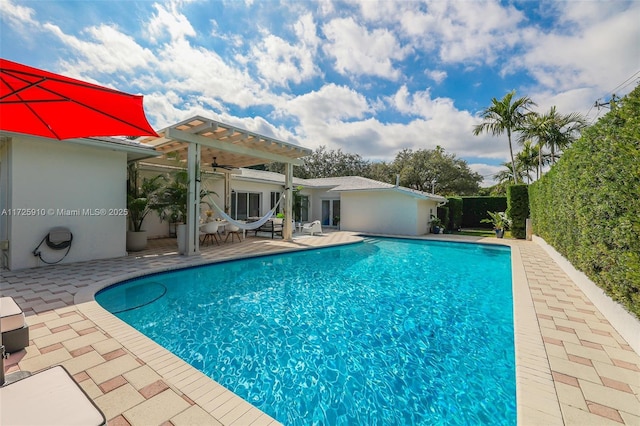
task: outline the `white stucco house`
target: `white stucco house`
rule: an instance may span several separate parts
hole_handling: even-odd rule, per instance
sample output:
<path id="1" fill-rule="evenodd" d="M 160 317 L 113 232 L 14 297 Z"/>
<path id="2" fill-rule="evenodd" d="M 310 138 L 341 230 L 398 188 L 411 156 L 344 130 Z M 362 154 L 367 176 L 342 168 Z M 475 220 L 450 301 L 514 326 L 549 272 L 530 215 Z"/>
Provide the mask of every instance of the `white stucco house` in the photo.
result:
<path id="1" fill-rule="evenodd" d="M 174 153 L 192 173 L 199 168 L 202 178 L 191 180 L 196 188 L 215 192 L 209 198 L 236 220 L 265 215 L 286 192 L 299 188 L 296 205 L 281 203 L 280 212 L 292 211 L 299 222 L 321 221 L 323 227 L 374 234 L 418 236 L 429 232 L 431 215 L 435 215 L 437 206 L 447 202 L 444 197 L 356 176 L 319 179 L 300 179 L 292 176 L 293 164 L 300 164 L 300 158 L 311 153 L 308 149 L 241 130 L 201 117 L 195 117 L 158 132 L 161 137 L 134 141 L 121 138 L 83 138 L 64 141 L 0 131 L 0 267 L 13 270 L 36 267 L 58 262 L 65 263 L 126 256 L 126 191 L 127 165 L 133 161 L 139 161 L 141 173 L 148 175 L 167 173 L 176 165 L 175 160 L 169 161 L 166 153 Z M 66 228 L 72 235 L 71 249 L 54 250 L 43 244 L 34 252 L 53 228 Z M 150 238 L 172 235 L 170 224 L 149 216 L 144 225 Z M 273 161 L 285 162 L 288 170 L 283 174 L 250 169 L 242 166 L 267 163 Z M 193 221 L 192 252 L 197 252 L 197 221 L 208 207 L 202 205 L 190 212 Z M 233 165 L 225 168 L 213 167 L 211 161 Z"/>
<path id="2" fill-rule="evenodd" d="M 125 246 L 127 217 L 123 214 L 126 208 L 126 167 L 128 162 L 158 155 L 153 149 L 132 141 L 112 138 L 88 138 L 59 141 L 52 139 L 3 132 L 0 136 L 0 266 L 14 270 L 46 265 L 33 251 L 53 227 L 66 227 L 73 235 L 72 248 L 64 258 L 63 263 L 126 256 Z M 42 259 L 53 263 L 63 256 L 66 250 L 51 250 L 44 243 L 41 248 Z"/>
<path id="3" fill-rule="evenodd" d="M 305 222 L 320 220 L 323 227 L 336 228 L 342 230 L 374 234 L 414 236 L 427 234 L 430 229 L 431 216 L 436 215 L 437 207 L 446 203 L 446 198 L 440 196 L 357 176 L 310 179 L 293 178 L 293 184 L 299 189 L 300 204 L 294 213 L 298 221 Z M 239 168 L 230 173 L 231 198 L 230 215 L 235 219 L 241 220 L 251 216 L 262 216 L 273 208 L 284 188 L 285 178 L 283 174 L 244 168 Z M 223 206 L 224 182 L 222 175 L 206 174 L 203 178 L 202 187 L 216 193 L 209 197 L 219 206 Z M 166 236 L 170 231 L 167 225 L 154 218 L 149 220 L 150 237 Z M 201 215 L 208 207 L 203 203 Z"/>
<path id="4" fill-rule="evenodd" d="M 339 227 L 344 230 L 369 233 L 414 236 L 423 235 L 429 232 L 431 220 L 431 215 L 435 216 L 439 205 L 444 205 L 448 201 L 444 197 L 374 180 L 356 176 L 346 177 L 328 178 L 307 180 L 305 184 L 314 190 L 314 204 L 319 205 L 320 217 L 323 225 L 337 225 L 331 220 L 335 217 L 336 204 L 338 205 Z M 321 188 L 328 188 L 324 192 Z"/>

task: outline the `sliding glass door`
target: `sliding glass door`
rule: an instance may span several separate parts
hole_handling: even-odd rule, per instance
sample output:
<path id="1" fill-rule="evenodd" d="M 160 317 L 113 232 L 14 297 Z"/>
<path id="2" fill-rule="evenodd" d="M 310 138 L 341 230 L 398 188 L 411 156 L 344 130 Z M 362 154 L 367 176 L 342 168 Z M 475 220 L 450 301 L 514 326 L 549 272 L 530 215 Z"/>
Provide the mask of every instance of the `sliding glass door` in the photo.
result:
<path id="1" fill-rule="evenodd" d="M 322 226 L 338 226 L 340 219 L 340 199 L 336 200 L 322 200 Z"/>
<path id="2" fill-rule="evenodd" d="M 231 198 L 231 216 L 237 220 L 244 220 L 250 217 L 260 217 L 260 205 L 261 195 L 260 193 L 238 192 L 233 191 Z"/>

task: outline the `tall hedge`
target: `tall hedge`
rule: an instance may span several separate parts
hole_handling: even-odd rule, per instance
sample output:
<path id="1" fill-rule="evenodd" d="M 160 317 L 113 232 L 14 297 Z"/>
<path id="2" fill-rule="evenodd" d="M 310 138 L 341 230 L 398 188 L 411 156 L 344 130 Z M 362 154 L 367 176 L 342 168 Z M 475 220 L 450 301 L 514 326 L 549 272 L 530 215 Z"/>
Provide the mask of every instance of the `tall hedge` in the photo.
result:
<path id="1" fill-rule="evenodd" d="M 640 85 L 593 126 L 586 130 L 580 140 L 576 141 L 563 155 L 557 164 L 541 179 L 530 187 L 531 210 L 534 232 L 553 246 L 611 296 L 640 318 Z"/>
<path id="2" fill-rule="evenodd" d="M 489 218 L 487 211 L 493 211 L 504 212 L 507 208 L 507 204 L 506 197 L 462 197 L 463 204 L 462 227 L 473 228 L 481 227 L 482 228 L 490 228 L 492 224 L 481 223 L 481 219 Z"/>
<path id="3" fill-rule="evenodd" d="M 437 208 L 437 216 L 442 222 L 442 226 L 446 229 L 450 229 L 449 224 L 449 207 L 446 205 Z"/>
<path id="4" fill-rule="evenodd" d="M 463 199 L 456 197 L 449 197 L 447 205 L 449 208 L 449 220 L 448 229 L 453 230 L 457 230 L 462 226 L 463 206 Z"/>
<path id="5" fill-rule="evenodd" d="M 511 233 L 514 238 L 523 239 L 526 237 L 526 220 L 529 216 L 529 206 L 528 185 L 522 184 L 512 185 L 507 187 L 507 205 L 508 205 L 506 213 L 512 222 L 511 229 Z"/>

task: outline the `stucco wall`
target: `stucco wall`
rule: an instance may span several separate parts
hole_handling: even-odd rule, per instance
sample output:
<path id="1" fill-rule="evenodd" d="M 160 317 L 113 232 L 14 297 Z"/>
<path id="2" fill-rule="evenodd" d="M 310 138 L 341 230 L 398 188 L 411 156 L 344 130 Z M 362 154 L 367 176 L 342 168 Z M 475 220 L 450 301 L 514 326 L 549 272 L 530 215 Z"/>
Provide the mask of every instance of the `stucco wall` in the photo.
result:
<path id="1" fill-rule="evenodd" d="M 437 207 L 438 203 L 436 201 L 426 200 L 418 200 L 417 221 L 417 235 L 422 235 L 426 234 L 430 232 L 431 215 L 437 215 Z"/>
<path id="2" fill-rule="evenodd" d="M 62 263 L 67 263 L 93 259 L 118 257 L 126 255 L 126 217 L 123 213 L 126 206 L 126 153 L 60 141 L 25 137 L 12 139 L 10 154 L 6 165 L 11 171 L 10 181 L 6 182 L 9 196 L 7 207 L 17 212 L 21 209 L 39 209 L 35 216 L 17 214 L 10 217 L 7 222 L 10 243 L 9 262 L 10 269 L 30 268 L 45 265 L 31 253 L 52 227 L 61 226 L 69 228 L 73 234 L 73 242 L 69 253 Z M 65 251 L 51 251 L 44 243 L 41 249 L 45 260 L 54 261 L 62 257 Z"/>
<path id="3" fill-rule="evenodd" d="M 278 192 L 282 193 L 284 190 L 284 185 L 275 183 L 263 183 L 252 181 L 236 179 L 232 179 L 231 184 L 232 191 L 241 192 L 261 193 L 260 216 L 264 215 L 271 209 L 270 200 L 270 196 L 271 192 Z M 281 202 L 280 206 L 282 211 L 284 211 L 284 201 Z M 222 197 L 222 192 L 220 194 Z"/>
<path id="4" fill-rule="evenodd" d="M 390 191 L 367 191 L 365 192 L 343 192 L 341 199 L 341 217 L 340 228 L 347 231 L 413 236 L 426 234 L 428 230 L 429 205 L 433 204 L 434 212 L 436 203 L 424 200 L 420 200 L 409 196 Z"/>
<path id="5" fill-rule="evenodd" d="M 309 203 L 310 203 L 309 210 L 309 222 L 316 220 L 322 220 L 322 201 L 325 200 L 342 200 L 340 193 L 336 192 L 331 192 L 326 189 L 315 189 L 307 191 L 310 196 Z M 345 215 L 341 201 L 341 218 Z M 307 195 L 308 194 L 303 191 L 303 194 Z"/>

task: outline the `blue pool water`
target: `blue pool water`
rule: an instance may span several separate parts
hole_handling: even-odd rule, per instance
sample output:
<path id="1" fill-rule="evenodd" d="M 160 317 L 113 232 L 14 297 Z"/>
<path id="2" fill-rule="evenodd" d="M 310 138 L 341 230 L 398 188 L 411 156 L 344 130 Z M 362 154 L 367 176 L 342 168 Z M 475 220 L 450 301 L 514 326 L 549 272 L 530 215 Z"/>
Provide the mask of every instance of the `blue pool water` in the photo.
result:
<path id="1" fill-rule="evenodd" d="M 368 239 L 363 243 L 224 263 L 147 276 L 103 290 L 95 298 L 106 309 L 249 402 L 285 424 L 367 425 L 382 424 L 497 424 L 512 425 L 516 423 L 515 382 L 510 250 L 506 247 L 393 239 Z"/>

